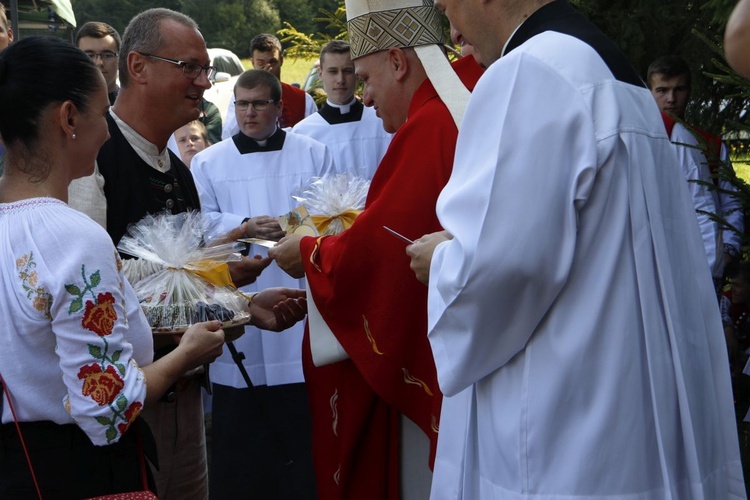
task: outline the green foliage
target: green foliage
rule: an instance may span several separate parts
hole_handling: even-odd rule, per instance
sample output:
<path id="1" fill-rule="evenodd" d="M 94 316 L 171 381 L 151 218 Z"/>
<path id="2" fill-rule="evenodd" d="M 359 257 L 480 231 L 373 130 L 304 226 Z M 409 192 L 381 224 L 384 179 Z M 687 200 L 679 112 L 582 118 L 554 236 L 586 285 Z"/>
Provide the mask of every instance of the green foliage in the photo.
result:
<path id="1" fill-rule="evenodd" d="M 302 2 L 298 0 L 275 0 L 275 4 L 278 11 L 280 20 L 285 24 L 289 24 L 294 26 L 302 32 L 309 33 L 314 32 L 317 28 L 314 18 L 315 13 L 314 8 L 309 2 Z"/>
<path id="2" fill-rule="evenodd" d="M 645 79 L 649 64 L 658 57 L 670 54 L 682 55 L 691 67 L 693 80 L 691 102 L 685 115 L 688 122 L 716 134 L 722 134 L 724 122 L 741 120 L 740 113 L 748 104 L 746 99 L 729 102 L 729 98 L 736 93 L 736 88 L 727 81 L 714 79 L 711 75 L 720 69 L 723 58 L 720 41 L 727 18 L 736 2 L 732 0 L 711 0 L 703 2 L 692 0 L 571 0 L 575 5 L 609 36 L 625 53 L 638 73 Z"/>
<path id="3" fill-rule="evenodd" d="M 108 0 L 71 0 L 79 26 L 88 21 L 101 21 L 106 22 L 122 33 L 132 17 L 146 9 L 154 7 L 165 7 L 187 14 L 197 21 L 209 46 L 226 48 L 235 52 L 241 57 L 249 56 L 249 42 L 256 35 L 263 32 L 276 33 L 286 22 L 295 27 L 302 33 L 311 33 L 326 30 L 326 22 L 313 17 L 322 9 L 336 10 L 339 0 L 161 0 L 157 2 L 146 0 L 122 0 L 115 2 Z"/>
<path id="4" fill-rule="evenodd" d="M 184 8 L 183 12 L 197 20 L 208 46 L 226 48 L 236 53 L 242 57 L 249 55 L 249 44 L 254 36 L 262 32 L 273 32 L 280 23 L 278 12 L 273 4 L 265 0 L 183 0 Z"/>
<path id="5" fill-rule="evenodd" d="M 323 25 L 323 30 L 313 34 L 308 34 L 298 29 L 290 23 L 285 22 L 284 27 L 278 31 L 282 43 L 289 46 L 286 50 L 286 54 L 291 57 L 308 58 L 317 58 L 323 46 L 330 41 L 335 39 L 342 40 L 347 38 L 348 34 L 344 4 L 344 0 L 337 0 L 338 4 L 337 8 L 333 11 L 320 8 L 318 17 L 314 18 L 315 22 Z"/>

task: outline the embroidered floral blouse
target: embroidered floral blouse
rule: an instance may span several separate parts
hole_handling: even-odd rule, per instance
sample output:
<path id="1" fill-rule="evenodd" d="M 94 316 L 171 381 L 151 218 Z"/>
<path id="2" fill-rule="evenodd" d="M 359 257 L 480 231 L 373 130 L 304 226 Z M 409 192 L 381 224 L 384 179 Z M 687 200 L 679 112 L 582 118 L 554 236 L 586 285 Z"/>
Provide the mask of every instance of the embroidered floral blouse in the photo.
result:
<path id="1" fill-rule="evenodd" d="M 150 329 L 142 313 L 132 288 L 124 277 L 120 260 L 108 234 L 88 217 L 70 208 L 64 202 L 51 198 L 36 198 L 14 203 L 0 204 L 0 360 L 0 370 L 11 392 L 18 421 L 51 421 L 61 424 L 76 422 L 97 446 L 116 442 L 141 411 L 146 393 L 145 379 L 139 366 L 152 363 L 153 347 Z M 14 421 L 6 401 L 3 406 L 2 423 Z"/>

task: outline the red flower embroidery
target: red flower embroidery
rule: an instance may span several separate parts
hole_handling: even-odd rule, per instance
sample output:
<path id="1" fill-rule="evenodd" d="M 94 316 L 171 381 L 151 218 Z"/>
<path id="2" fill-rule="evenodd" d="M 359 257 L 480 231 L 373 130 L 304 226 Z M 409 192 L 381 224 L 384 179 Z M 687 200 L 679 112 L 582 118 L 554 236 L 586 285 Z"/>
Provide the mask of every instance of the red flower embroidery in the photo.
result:
<path id="1" fill-rule="evenodd" d="M 117 314 L 114 308 L 115 299 L 110 292 L 98 294 L 96 305 L 90 301 L 86 301 L 86 308 L 82 322 L 82 326 L 100 336 L 105 336 L 111 334 L 113 330 L 114 324 L 117 319 Z"/>
<path id="2" fill-rule="evenodd" d="M 101 406 L 109 405 L 114 401 L 116 396 L 124 388 L 124 382 L 113 366 L 108 366 L 103 372 L 101 365 L 95 364 L 82 367 L 77 375 L 79 379 L 84 380 L 83 385 L 82 392 L 84 396 L 89 396 Z"/>
<path id="3" fill-rule="evenodd" d="M 139 415 L 143 407 L 142 403 L 136 402 L 131 404 L 125 412 L 124 415 L 127 420 L 127 423 L 122 423 L 117 425 L 120 434 L 124 434 L 132 423 Z"/>

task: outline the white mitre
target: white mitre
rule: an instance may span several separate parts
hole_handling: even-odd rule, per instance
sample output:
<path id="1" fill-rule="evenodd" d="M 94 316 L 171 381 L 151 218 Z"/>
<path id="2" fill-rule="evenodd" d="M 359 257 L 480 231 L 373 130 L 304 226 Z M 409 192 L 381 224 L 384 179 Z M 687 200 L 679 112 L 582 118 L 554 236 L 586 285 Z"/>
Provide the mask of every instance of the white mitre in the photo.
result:
<path id="1" fill-rule="evenodd" d="M 414 47 L 427 75 L 441 99 L 447 106 L 458 128 L 470 95 L 455 73 L 440 46 L 446 41 L 440 13 L 434 8 L 433 0 L 346 0 L 345 3 L 352 59 L 395 47 L 401 48 Z"/>

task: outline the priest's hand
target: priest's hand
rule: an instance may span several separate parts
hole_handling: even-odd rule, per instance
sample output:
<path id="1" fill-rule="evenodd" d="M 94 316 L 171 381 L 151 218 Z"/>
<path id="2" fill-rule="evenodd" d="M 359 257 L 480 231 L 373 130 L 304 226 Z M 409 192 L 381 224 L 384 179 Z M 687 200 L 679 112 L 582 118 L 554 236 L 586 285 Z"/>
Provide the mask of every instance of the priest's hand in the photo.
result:
<path id="1" fill-rule="evenodd" d="M 268 251 L 268 255 L 276 261 L 277 265 L 289 275 L 294 278 L 303 278 L 305 274 L 304 266 L 302 262 L 300 246 L 300 242 L 303 236 L 296 234 L 292 234 L 284 237 L 273 247 Z"/>
<path id="2" fill-rule="evenodd" d="M 304 318 L 307 312 L 306 294 L 305 290 L 285 288 L 267 288 L 254 296 L 250 306 L 250 311 L 252 316 L 251 323 L 259 328 L 279 332 L 289 328 Z"/>
<path id="3" fill-rule="evenodd" d="M 249 284 L 255 282 L 257 278 L 265 268 L 269 266 L 272 261 L 270 257 L 263 258 L 260 254 L 253 257 L 247 257 L 243 256 L 241 260 L 227 263 L 233 284 L 238 288 Z"/>
<path id="4" fill-rule="evenodd" d="M 429 274 L 432 257 L 435 249 L 437 245 L 445 241 L 452 239 L 452 235 L 445 231 L 441 231 L 423 236 L 410 245 L 406 246 L 406 253 L 411 259 L 410 267 L 414 272 L 418 280 L 425 284 L 429 282 Z"/>
<path id="5" fill-rule="evenodd" d="M 248 237 L 274 241 L 278 241 L 285 236 L 285 232 L 281 228 L 277 218 L 266 216 L 259 216 L 248 219 L 245 224 L 247 225 L 246 232 Z"/>

